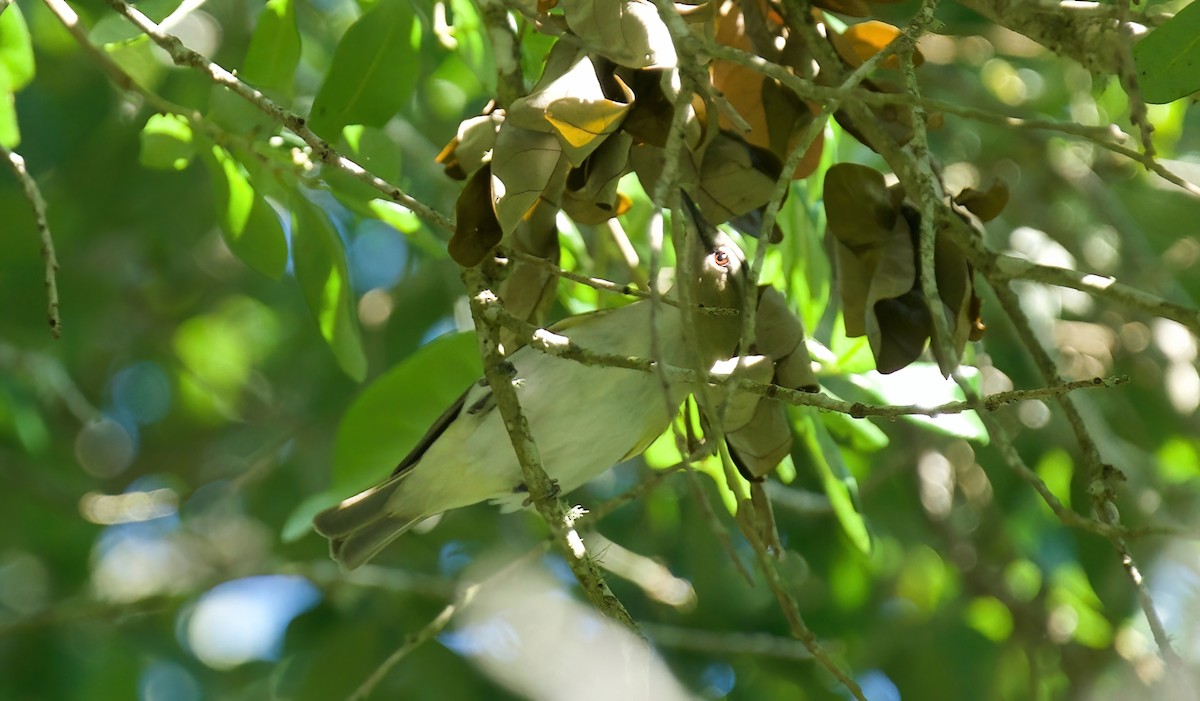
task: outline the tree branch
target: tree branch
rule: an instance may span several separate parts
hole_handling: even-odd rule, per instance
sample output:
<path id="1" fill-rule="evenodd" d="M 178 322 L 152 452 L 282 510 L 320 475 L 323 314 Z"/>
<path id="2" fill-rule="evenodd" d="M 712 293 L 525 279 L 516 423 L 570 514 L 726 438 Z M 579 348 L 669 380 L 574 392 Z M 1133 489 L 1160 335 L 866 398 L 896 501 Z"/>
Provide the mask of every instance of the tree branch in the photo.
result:
<path id="1" fill-rule="evenodd" d="M 59 308 L 59 299 L 57 285 L 57 272 L 59 268 L 50 228 L 46 216 L 46 203 L 37 184 L 27 171 L 23 157 L 0 144 L 0 154 L 8 165 L 21 185 L 34 214 L 35 224 L 41 244 L 40 249 L 45 268 L 44 280 L 47 296 L 47 317 L 51 335 L 56 339 L 61 337 L 62 327 Z"/>
<path id="2" fill-rule="evenodd" d="M 475 267 L 463 270 L 463 278 L 468 290 L 472 315 L 475 321 L 485 373 L 516 454 L 533 504 L 554 535 L 554 539 L 580 584 L 587 599 L 602 613 L 636 632 L 637 627 L 629 613 L 609 588 L 598 568 L 589 556 L 573 524 L 579 514 L 569 514 L 558 497 L 559 488 L 549 477 L 541 463 L 540 455 L 512 383 L 512 366 L 501 356 L 499 348 L 499 327 L 494 320 L 500 308 L 500 301 L 490 290 L 481 270 Z"/>

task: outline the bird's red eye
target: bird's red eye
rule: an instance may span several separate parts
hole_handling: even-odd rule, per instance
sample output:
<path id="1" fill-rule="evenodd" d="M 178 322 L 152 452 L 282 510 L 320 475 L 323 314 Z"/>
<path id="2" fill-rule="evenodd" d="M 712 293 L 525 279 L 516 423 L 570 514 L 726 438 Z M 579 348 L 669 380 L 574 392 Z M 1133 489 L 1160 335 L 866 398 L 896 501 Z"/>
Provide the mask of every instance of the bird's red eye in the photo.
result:
<path id="1" fill-rule="evenodd" d="M 722 250 L 718 250 L 713 253 L 713 261 L 719 266 L 723 267 L 728 267 L 730 261 L 728 252 Z"/>

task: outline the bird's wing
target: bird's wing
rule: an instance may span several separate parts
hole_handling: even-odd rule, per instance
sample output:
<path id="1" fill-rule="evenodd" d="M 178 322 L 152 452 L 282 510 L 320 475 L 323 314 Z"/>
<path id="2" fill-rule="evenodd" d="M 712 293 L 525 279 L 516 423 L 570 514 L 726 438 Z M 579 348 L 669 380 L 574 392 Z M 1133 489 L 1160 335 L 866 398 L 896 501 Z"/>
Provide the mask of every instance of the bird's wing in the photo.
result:
<path id="1" fill-rule="evenodd" d="M 468 396 L 484 380 L 481 380 L 469 387 L 437 418 L 407 456 L 401 460 L 389 477 L 395 477 L 401 475 L 419 461 L 429 448 L 462 413 Z"/>

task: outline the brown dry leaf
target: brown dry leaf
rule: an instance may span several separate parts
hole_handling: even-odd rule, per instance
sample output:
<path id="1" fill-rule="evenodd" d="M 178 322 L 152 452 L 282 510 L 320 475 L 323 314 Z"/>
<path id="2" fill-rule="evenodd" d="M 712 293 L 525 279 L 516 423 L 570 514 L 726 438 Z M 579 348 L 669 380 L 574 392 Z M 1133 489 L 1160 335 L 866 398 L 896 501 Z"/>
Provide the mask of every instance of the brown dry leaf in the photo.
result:
<path id="1" fill-rule="evenodd" d="M 824 177 L 824 204 L 829 229 L 839 241 L 850 247 L 876 246 L 891 234 L 897 215 L 897 208 L 887 187 L 882 173 L 870 167 L 851 163 L 838 163 L 829 168 Z"/>
<path id="2" fill-rule="evenodd" d="M 751 145 L 723 131 L 713 139 L 704 153 L 695 200 L 705 218 L 714 223 L 722 223 L 764 205 L 769 201 L 781 168 L 778 159 L 768 151 Z"/>
<path id="3" fill-rule="evenodd" d="M 803 132 L 819 111 L 773 80 L 768 80 L 762 85 L 762 102 L 770 138 L 768 147 L 783 163 L 798 144 Z M 812 174 L 820 164 L 824 143 L 823 129 L 812 142 L 791 176 L 795 180 L 805 178 Z"/>
<path id="4" fill-rule="evenodd" d="M 896 197 L 903 194 L 887 188 L 882 175 L 873 169 L 852 164 L 837 164 L 827 172 L 825 183 L 825 205 L 829 230 L 836 239 L 835 253 L 845 328 L 848 337 L 867 335 L 879 372 L 886 373 L 900 369 L 919 357 L 929 336 L 931 319 L 919 289 L 914 244 L 914 225 L 897 211 Z"/>
<path id="5" fill-rule="evenodd" d="M 558 0 L 537 0 L 536 6 L 538 14 L 543 14 L 548 12 L 558 6 Z"/>
<path id="6" fill-rule="evenodd" d="M 564 16 L 571 31 L 582 40 L 589 51 L 599 54 L 619 65 L 634 68 L 674 68 L 677 60 L 672 39 L 654 4 L 646 0 L 573 0 L 564 5 Z"/>
<path id="7" fill-rule="evenodd" d="M 867 336 L 874 354 L 879 372 L 887 373 L 906 366 L 920 355 L 928 338 L 930 323 L 928 310 L 919 290 L 913 233 L 906 219 L 899 217 L 885 245 L 868 252 L 864 258 L 873 262 L 869 287 L 865 302 L 866 314 L 865 323 Z"/>
<path id="8" fill-rule="evenodd" d="M 892 25 L 875 20 L 870 20 L 848 27 L 844 33 L 831 32 L 830 39 L 841 57 L 851 66 L 856 68 L 880 51 L 902 34 L 901 30 Z M 899 57 L 893 54 L 882 60 L 882 68 L 899 69 Z M 915 66 L 923 65 L 924 59 L 919 50 L 914 49 L 913 60 Z"/>
<path id="9" fill-rule="evenodd" d="M 872 107 L 871 111 L 879 125 L 900 145 L 906 145 L 912 137 L 911 113 L 907 107 L 897 104 L 886 104 Z M 867 144 L 868 142 L 853 120 L 844 110 L 838 110 L 834 116 L 837 122 L 861 143 Z M 882 93 L 901 94 L 905 92 L 904 88 L 886 81 L 867 79 L 862 82 L 862 87 L 872 91 Z"/>
<path id="10" fill-rule="evenodd" d="M 793 389 L 816 391 L 820 388 L 817 379 L 812 370 L 811 359 L 804 342 L 805 334 L 802 322 L 792 311 L 783 295 L 773 287 L 763 286 L 760 290 L 756 319 L 755 350 L 776 360 L 774 383 Z"/>
<path id="11" fill-rule="evenodd" d="M 981 191 L 970 188 L 963 189 L 954 199 L 955 203 L 965 208 L 984 222 L 992 220 L 1002 212 L 1008 201 L 1010 192 L 1006 182 L 999 178 L 995 178 L 990 186 L 986 190 Z"/>
<path id="12" fill-rule="evenodd" d="M 477 265 L 502 238 L 502 232 L 492 205 L 490 166 L 485 166 L 473 173 L 456 201 L 456 212 L 455 231 L 448 245 L 448 252 L 452 259 L 464 268 Z"/>
<path id="13" fill-rule="evenodd" d="M 788 388 L 816 392 L 819 388 L 805 343 L 803 325 L 789 307 L 786 298 L 773 287 L 764 286 L 759 288 L 754 352 L 761 353 L 773 361 L 773 382 Z M 790 454 L 793 440 L 785 404 L 777 400 L 750 395 L 755 405 L 754 412 L 747 422 L 725 420 L 726 438 L 737 457 L 735 461 L 747 479 L 758 479 L 774 470 L 782 459 Z M 745 407 L 741 404 L 739 418 L 744 417 Z"/>
<path id="14" fill-rule="evenodd" d="M 598 71 L 596 62 L 581 49 L 560 41 L 551 51 L 541 78 L 530 94 L 515 101 L 509 110 L 508 121 L 522 128 L 557 134 L 563 150 L 573 166 L 578 166 L 603 142 L 604 138 L 618 129 L 631 106 L 633 94 L 620 78 L 610 74 L 602 76 Z"/>
<path id="15" fill-rule="evenodd" d="M 622 130 L 632 136 L 637 143 L 647 144 L 661 148 L 666 146 L 674 113 L 674 105 L 665 93 L 662 86 L 664 80 L 669 79 L 670 71 L 656 70 L 638 70 L 636 71 L 623 71 L 625 81 L 636 97 L 629 112 L 622 124 Z"/>
<path id="16" fill-rule="evenodd" d="M 781 162 L 787 158 L 795 139 L 812 118 L 814 113 L 811 107 L 773 80 L 767 78 L 760 72 L 742 65 L 717 59 L 711 62 L 710 72 L 713 85 L 722 92 L 728 101 L 750 126 L 750 132 L 738 134 L 748 143 L 773 152 Z M 715 42 L 752 52 L 753 48 L 745 32 L 743 16 L 737 3 L 730 3 L 724 6 L 725 12 L 717 18 Z M 807 177 L 819 164 L 824 137 L 818 136 L 793 174 L 793 180 Z M 732 131 L 735 127 L 727 115 L 718 111 L 720 128 Z"/>
<path id="17" fill-rule="evenodd" d="M 714 405 L 722 408 L 723 429 L 728 433 L 737 431 L 747 426 L 752 420 L 762 397 L 756 393 L 741 391 L 731 391 L 731 383 L 709 386 Z M 734 378 L 738 380 L 748 380 L 762 384 L 770 383 L 774 375 L 774 365 L 772 359 L 764 355 L 748 355 L 717 362 L 710 371 L 712 375 L 722 378 Z"/>
<path id="18" fill-rule="evenodd" d="M 457 180 L 464 180 L 488 161 L 496 139 L 496 134 L 505 117 L 504 110 L 496 110 L 489 114 L 470 118 L 461 122 L 456 135 L 436 157 L 436 162 L 445 166 L 447 175 Z"/>
<path id="19" fill-rule="evenodd" d="M 744 477 L 752 481 L 760 479 L 776 469 L 781 461 L 791 453 L 793 438 L 791 426 L 787 416 L 786 406 L 781 401 L 765 399 L 758 403 L 755 413 L 750 422 L 738 430 L 726 432 L 726 441 L 737 456 L 735 461 Z"/>
<path id="20" fill-rule="evenodd" d="M 556 135 L 538 132 L 518 127 L 506 121 L 498 132 L 491 165 L 492 198 L 497 218 L 505 234 L 511 233 L 520 222 L 528 218 L 536 204 L 544 199 L 557 207 L 565 182 L 568 164 Z"/>
<path id="21" fill-rule="evenodd" d="M 653 193 L 658 184 L 666 158 L 665 149 L 647 144 L 636 144 L 630 149 L 629 162 L 632 171 L 636 173 L 642 186 L 647 193 Z M 680 159 L 673 186 L 690 189 L 698 183 L 699 168 L 695 161 L 697 155 L 689 149 L 683 147 L 680 151 Z"/>
<path id="22" fill-rule="evenodd" d="M 710 75 L 713 86 L 722 92 L 729 102 L 751 127 L 751 131 L 740 135 L 748 142 L 764 148 L 770 148 L 770 138 L 768 133 L 766 117 L 762 103 L 762 87 L 766 76 L 757 70 L 725 60 L 715 59 L 710 63 Z M 753 52 L 752 44 L 744 31 L 744 19 L 738 3 L 728 3 L 723 6 L 724 12 L 717 17 L 715 39 L 716 43 L 747 51 Z M 719 122 L 721 129 L 734 130 L 733 122 L 724 114 L 719 114 Z"/>
<path id="23" fill-rule="evenodd" d="M 633 138 L 623 131 L 610 136 L 580 167 L 569 172 L 563 199 L 563 210 L 577 222 L 585 224 L 599 224 L 628 210 L 631 200 L 617 192 L 620 179 L 628 170 L 629 153 Z"/>

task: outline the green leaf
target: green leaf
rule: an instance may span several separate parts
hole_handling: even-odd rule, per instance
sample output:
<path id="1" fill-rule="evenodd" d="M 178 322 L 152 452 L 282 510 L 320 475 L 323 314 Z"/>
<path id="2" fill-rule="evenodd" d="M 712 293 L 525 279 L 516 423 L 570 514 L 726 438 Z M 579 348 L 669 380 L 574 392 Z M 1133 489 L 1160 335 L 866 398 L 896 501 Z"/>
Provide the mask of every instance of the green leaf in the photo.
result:
<path id="1" fill-rule="evenodd" d="M 346 124 L 361 124 L 378 127 L 386 123 L 409 99 L 420 71 L 417 64 L 419 56 L 413 47 L 412 38 L 414 19 L 409 0 L 381 0 L 348 29 L 336 48 L 329 70 L 313 104 L 310 115 L 310 126 L 315 132 L 328 139 L 334 139 Z"/>
<path id="2" fill-rule="evenodd" d="M 846 391 L 847 399 L 852 401 L 873 400 L 886 404 L 931 407 L 964 399 L 963 392 L 954 381 L 945 378 L 935 363 L 918 362 L 888 375 L 873 372 L 850 376 L 851 383 L 866 394 L 865 398 L 855 397 Z M 977 414 L 973 410 L 959 413 L 933 416 L 908 415 L 903 418 L 940 433 L 986 444 L 989 439 L 987 431 Z M 980 382 L 978 369 L 963 365 L 961 371 L 977 390 Z"/>
<path id="3" fill-rule="evenodd" d="M 865 521 L 858 507 L 858 489 L 856 481 L 844 464 L 840 450 L 823 422 L 817 419 L 815 410 L 808 408 L 797 408 L 792 412 L 793 417 L 798 417 L 794 422 L 799 442 L 822 481 L 826 494 L 842 528 L 856 548 L 866 554 L 871 552 L 871 537 Z"/>
<path id="4" fill-rule="evenodd" d="M 226 242 L 237 257 L 250 267 L 276 280 L 281 277 L 286 267 L 288 250 L 279 215 L 255 190 L 245 170 L 237 160 L 223 148 L 215 145 L 203 155 L 212 176 L 219 223 Z"/>
<path id="5" fill-rule="evenodd" d="M 357 382 L 365 378 L 367 366 L 357 320 L 355 299 L 350 283 L 343 244 L 325 213 L 302 196 L 297 194 L 291 201 L 293 217 L 292 238 L 294 270 L 308 306 L 316 321 L 322 337 L 327 341 L 343 371 Z"/>
<path id="6" fill-rule="evenodd" d="M 190 125 L 186 118 L 176 115 L 155 114 L 150 117 L 140 135 L 141 146 L 139 160 L 145 167 L 163 170 L 183 170 L 195 154 L 195 146 Z"/>
<path id="7" fill-rule="evenodd" d="M 434 421 L 483 373 L 474 333 L 444 335 L 425 345 L 373 382 L 347 410 L 339 427 L 335 445 L 333 474 L 331 491 L 343 496 L 356 492 L 384 478 L 415 445 Z"/>
<path id="8" fill-rule="evenodd" d="M 270 95 L 290 97 L 293 91 L 294 77 L 301 55 L 301 38 L 297 26 L 293 0 L 269 0 L 260 15 L 248 48 L 246 58 L 240 74 L 244 80 Z"/>
<path id="9" fill-rule="evenodd" d="M 285 543 L 290 543 L 298 540 L 312 530 L 312 521 L 316 514 L 338 503 L 341 500 L 329 491 L 323 491 L 308 497 L 295 507 L 286 519 L 281 532 L 281 540 Z"/>
<path id="10" fill-rule="evenodd" d="M 397 182 L 401 173 L 401 156 L 399 146 L 382 130 L 374 127 L 359 125 L 347 125 L 343 129 L 338 145 L 339 151 L 375 175 L 389 182 Z M 362 215 L 370 215 L 368 203 L 380 196 L 380 191 L 344 172 L 335 170 L 329 173 L 326 179 L 335 196 L 349 208 Z"/>
<path id="11" fill-rule="evenodd" d="M 870 453 L 877 452 L 888 446 L 889 440 L 888 435 L 868 419 L 856 419 L 846 414 L 839 412 L 826 412 L 820 414 L 820 418 L 829 431 L 843 443 L 855 451 L 861 453 Z"/>
<path id="12" fill-rule="evenodd" d="M 294 79 L 300 56 L 301 41 L 296 22 L 293 0 L 270 0 L 260 15 L 239 75 L 244 80 L 275 100 L 286 104 L 290 102 L 294 89 Z M 223 128 L 240 133 L 274 130 L 274 123 L 266 114 L 244 99 L 226 88 L 213 85 L 208 116 Z"/>
<path id="13" fill-rule="evenodd" d="M 452 34 L 456 41 L 456 52 L 463 62 L 473 73 L 487 94 L 494 94 L 496 89 L 496 76 L 490 43 L 486 37 L 483 23 L 474 4 L 468 0 L 450 0 L 449 4 L 453 17 Z"/>
<path id="14" fill-rule="evenodd" d="M 19 6 L 13 3 L 0 16 L 0 73 L 6 74 L 8 90 L 15 93 L 19 91 L 33 79 L 35 72 L 35 64 L 29 30 Z"/>
<path id="15" fill-rule="evenodd" d="M 3 76 L 0 76 L 0 145 L 10 149 L 14 148 L 20 144 L 20 133 L 15 108 L 13 93 L 5 88 Z"/>
<path id="16" fill-rule="evenodd" d="M 1166 103 L 1200 91 L 1200 3 L 1190 3 L 1181 9 L 1177 14 L 1148 35 L 1133 47 L 1133 54 L 1140 90 L 1146 102 L 1158 104 Z"/>

